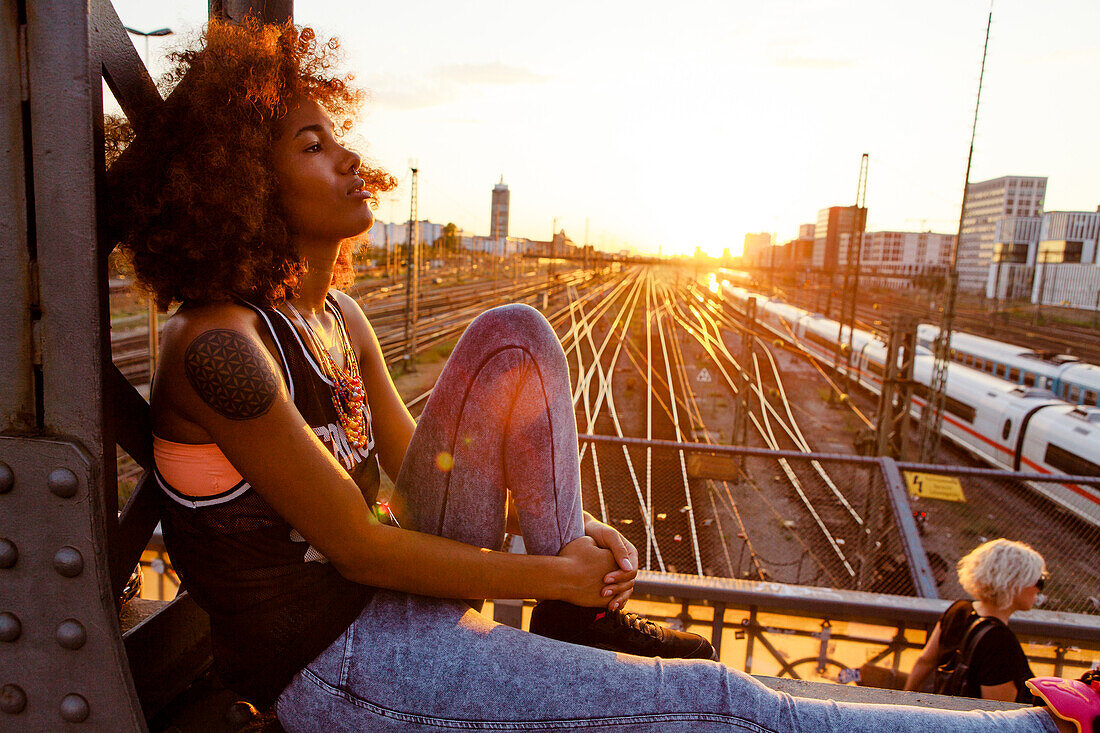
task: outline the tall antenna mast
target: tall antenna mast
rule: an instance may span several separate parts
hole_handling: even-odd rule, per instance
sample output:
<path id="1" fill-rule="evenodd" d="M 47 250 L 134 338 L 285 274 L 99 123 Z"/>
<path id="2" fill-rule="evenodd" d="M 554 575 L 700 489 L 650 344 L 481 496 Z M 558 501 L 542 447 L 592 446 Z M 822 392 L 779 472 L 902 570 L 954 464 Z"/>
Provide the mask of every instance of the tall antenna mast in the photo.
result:
<path id="1" fill-rule="evenodd" d="M 844 352 L 845 376 L 845 394 L 849 394 L 852 388 L 851 379 L 853 340 L 859 285 L 862 239 L 866 223 L 866 195 L 869 155 L 865 152 L 861 158 L 855 205 L 848 244 L 843 289 L 840 324 L 838 327 L 837 348 Z M 848 329 L 846 339 L 844 333 L 845 325 Z"/>
<path id="2" fill-rule="evenodd" d="M 419 258 L 420 250 L 418 216 L 418 168 L 414 166 L 411 170 L 411 197 L 406 266 L 406 296 L 405 329 L 406 349 L 404 357 L 406 371 L 415 371 L 415 366 L 419 292 Z"/>
<path id="3" fill-rule="evenodd" d="M 968 197 L 969 181 L 978 117 L 992 18 L 992 8 L 988 16 L 971 136 L 962 201 L 956 238 L 952 253 L 950 267 L 944 286 L 943 315 L 933 349 L 935 358 L 926 403 L 921 414 L 919 438 L 921 448 L 920 461 L 927 463 L 933 463 L 937 455 L 946 396 L 947 373 L 958 283 L 958 255 Z"/>

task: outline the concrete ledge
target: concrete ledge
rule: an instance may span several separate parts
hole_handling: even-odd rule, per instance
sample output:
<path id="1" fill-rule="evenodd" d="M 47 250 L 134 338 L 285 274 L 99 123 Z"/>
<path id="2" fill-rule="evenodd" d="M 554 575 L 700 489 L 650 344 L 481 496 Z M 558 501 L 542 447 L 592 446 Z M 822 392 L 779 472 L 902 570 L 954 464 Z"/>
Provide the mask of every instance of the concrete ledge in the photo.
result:
<path id="1" fill-rule="evenodd" d="M 1002 711 L 1027 707 L 1021 704 L 959 697 L 952 697 L 920 692 L 907 692 L 877 688 L 825 683 L 774 677 L 753 676 L 769 688 L 798 697 L 846 702 L 888 705 L 898 705 L 964 711 L 972 710 L 993 711 Z"/>

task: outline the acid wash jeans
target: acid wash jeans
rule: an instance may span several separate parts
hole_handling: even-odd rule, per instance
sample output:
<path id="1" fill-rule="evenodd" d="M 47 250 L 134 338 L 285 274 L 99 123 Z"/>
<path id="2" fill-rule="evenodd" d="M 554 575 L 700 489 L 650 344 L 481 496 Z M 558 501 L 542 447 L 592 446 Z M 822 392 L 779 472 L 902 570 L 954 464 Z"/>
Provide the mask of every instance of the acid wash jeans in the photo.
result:
<path id="1" fill-rule="evenodd" d="M 715 662 L 643 658 L 554 641 L 493 622 L 463 602 L 378 590 L 347 631 L 294 678 L 277 702 L 277 716 L 288 733 L 423 731 L 602 731 L 654 733 L 748 731 L 755 733 L 807 732 L 976 733 L 989 731 L 1057 733 L 1047 714 L 1035 709 L 1001 713 L 951 712 L 905 707 L 846 704 L 796 698 L 769 689 L 749 676 Z M 512 304 L 486 312 L 474 321 L 453 351 L 418 424 L 397 481 L 401 524 L 481 547 L 500 549 L 504 535 L 507 487 L 514 494 L 527 552 L 554 556 L 567 543 L 583 535 L 578 445 L 566 360 L 552 328 L 534 308 Z"/>

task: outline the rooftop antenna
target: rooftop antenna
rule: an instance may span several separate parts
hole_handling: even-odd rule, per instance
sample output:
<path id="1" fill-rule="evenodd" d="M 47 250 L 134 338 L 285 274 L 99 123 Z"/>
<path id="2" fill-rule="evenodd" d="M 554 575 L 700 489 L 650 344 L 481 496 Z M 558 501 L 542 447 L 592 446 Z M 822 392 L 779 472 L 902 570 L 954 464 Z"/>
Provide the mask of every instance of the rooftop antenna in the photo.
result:
<path id="1" fill-rule="evenodd" d="M 946 396 L 947 372 L 958 282 L 958 272 L 957 268 L 959 247 L 964 221 L 978 115 L 992 19 L 992 2 L 987 23 L 980 75 L 976 99 L 963 193 L 956 238 L 952 252 L 950 266 L 944 286 L 946 292 L 943 301 L 943 314 L 933 349 L 935 359 L 926 404 L 922 410 L 919 430 L 920 460 L 925 463 L 933 463 L 937 454 Z"/>

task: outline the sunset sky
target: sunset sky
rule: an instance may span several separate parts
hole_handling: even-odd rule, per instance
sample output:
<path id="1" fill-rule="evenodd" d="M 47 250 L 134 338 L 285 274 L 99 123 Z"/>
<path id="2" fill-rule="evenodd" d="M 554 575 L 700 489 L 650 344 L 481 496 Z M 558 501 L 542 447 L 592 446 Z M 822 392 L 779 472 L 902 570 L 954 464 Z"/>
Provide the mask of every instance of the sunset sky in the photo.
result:
<path id="1" fill-rule="evenodd" d="M 409 160 L 420 166 L 420 217 L 487 235 L 491 187 L 503 176 L 511 191 L 511 235 L 548 239 L 555 219 L 579 245 L 585 237 L 599 248 L 666 253 L 739 251 L 745 232 L 767 231 L 787 240 L 822 207 L 854 203 L 861 153 L 869 153 L 868 228 L 955 232 L 989 2 L 971 0 L 770 2 L 633 2 L 486 0 L 478 2 L 296 2 L 296 21 L 342 39 L 349 67 L 373 94 L 358 125 L 368 155 L 403 180 L 399 191 L 383 200 L 378 217 L 403 222 L 409 215 Z M 1007 175 L 1048 175 L 1047 210 L 1095 210 L 1100 203 L 1100 3 L 1095 0 L 997 0 L 971 181 Z M 149 41 L 154 58 L 193 36 L 205 18 L 206 0 L 115 0 L 122 23 L 145 31 L 170 26 L 178 35 Z"/>

